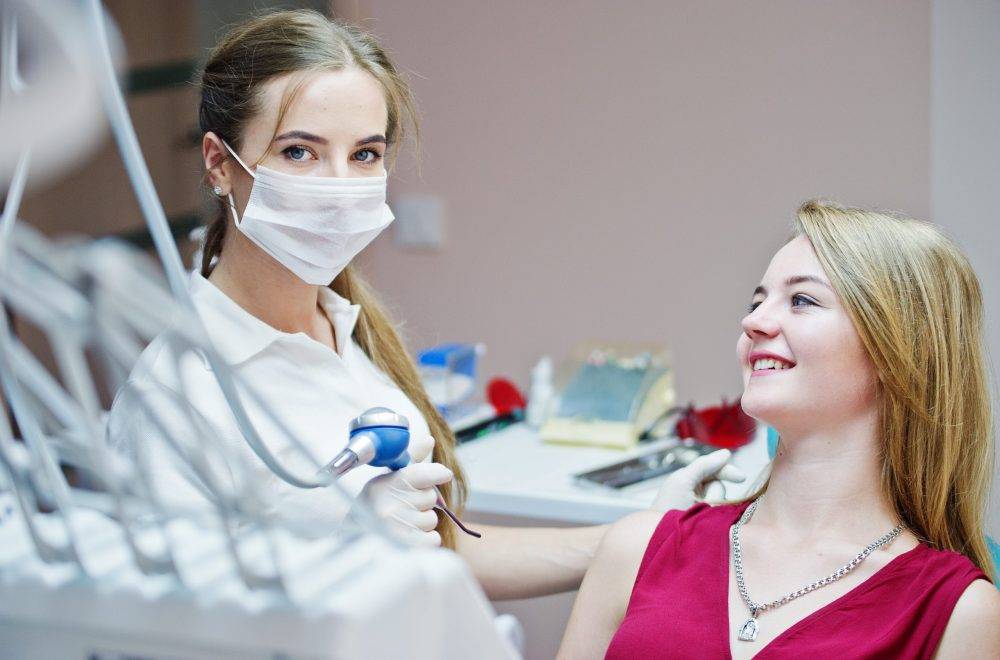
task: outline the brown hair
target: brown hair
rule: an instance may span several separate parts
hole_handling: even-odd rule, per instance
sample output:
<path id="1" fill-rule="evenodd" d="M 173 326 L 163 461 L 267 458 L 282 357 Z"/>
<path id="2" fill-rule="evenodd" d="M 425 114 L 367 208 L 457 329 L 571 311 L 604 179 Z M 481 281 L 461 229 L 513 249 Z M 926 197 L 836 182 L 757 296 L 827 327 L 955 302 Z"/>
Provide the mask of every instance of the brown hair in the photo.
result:
<path id="1" fill-rule="evenodd" d="M 963 553 L 995 582 L 996 575 L 985 537 L 984 521 L 994 462 L 994 421 L 983 335 L 983 303 L 979 280 L 962 251 L 934 225 L 917 220 L 820 201 L 808 201 L 797 212 L 796 234 L 807 237 L 846 309 L 876 370 L 879 413 L 882 492 L 903 523 L 919 538 L 935 548 Z"/>
<path id="2" fill-rule="evenodd" d="M 290 74 L 303 74 L 357 67 L 369 72 L 383 87 L 388 111 L 387 142 L 391 145 L 401 144 L 408 122 L 417 134 L 412 92 L 374 37 L 356 27 L 340 24 L 311 9 L 268 13 L 233 28 L 211 53 L 201 75 L 199 121 L 202 132 L 213 132 L 238 150 L 245 124 L 260 111 L 261 85 L 275 77 Z M 465 481 L 455 456 L 455 437 L 423 389 L 415 365 L 377 296 L 349 265 L 331 284 L 329 288 L 362 308 L 352 337 L 375 365 L 392 379 L 423 415 L 435 440 L 433 459 L 453 470 L 455 482 L 439 487 L 447 502 L 460 510 L 465 498 Z M 206 278 L 211 272 L 213 261 L 221 253 L 229 220 L 225 203 L 220 198 L 217 213 L 206 232 L 201 271 Z M 438 530 L 445 546 L 455 548 L 454 528 L 439 515 Z M 294 96 L 294 92 L 283 100 L 277 125 Z"/>

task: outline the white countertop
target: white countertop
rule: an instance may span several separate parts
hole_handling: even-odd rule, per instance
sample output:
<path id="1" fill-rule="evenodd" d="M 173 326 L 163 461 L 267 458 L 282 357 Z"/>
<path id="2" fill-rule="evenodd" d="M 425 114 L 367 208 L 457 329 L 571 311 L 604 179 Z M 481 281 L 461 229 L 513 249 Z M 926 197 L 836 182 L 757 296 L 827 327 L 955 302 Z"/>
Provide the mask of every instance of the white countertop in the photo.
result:
<path id="1" fill-rule="evenodd" d="M 627 459 L 665 445 L 666 441 L 644 443 L 634 450 L 624 451 L 603 448 L 566 446 L 542 443 L 535 430 L 522 423 L 460 445 L 457 450 L 459 461 L 465 472 L 470 491 L 467 506 L 468 512 L 539 519 L 574 524 L 601 524 L 615 521 L 622 516 L 648 507 L 665 477 L 648 480 L 619 490 L 598 486 L 581 485 L 573 479 L 573 475 Z M 751 488 L 768 462 L 765 426 L 761 426 L 751 443 L 735 451 L 731 462 L 747 474 L 747 482 L 727 488 L 727 498 L 738 498 Z"/>

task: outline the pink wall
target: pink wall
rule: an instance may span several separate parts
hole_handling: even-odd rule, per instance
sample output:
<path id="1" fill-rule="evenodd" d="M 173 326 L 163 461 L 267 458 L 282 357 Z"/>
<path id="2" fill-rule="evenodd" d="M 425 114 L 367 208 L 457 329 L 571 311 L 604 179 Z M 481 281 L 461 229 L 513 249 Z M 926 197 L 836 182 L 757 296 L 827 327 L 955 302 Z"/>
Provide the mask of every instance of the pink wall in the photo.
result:
<path id="1" fill-rule="evenodd" d="M 932 4 L 932 91 L 931 95 L 933 220 L 941 224 L 963 245 L 982 282 L 987 324 L 987 346 L 991 354 L 995 380 L 1000 366 L 1000 259 L 1000 225 L 997 221 L 996 198 L 997 174 L 1000 170 L 1000 131 L 995 120 L 1000 114 L 1000 18 L 1000 3 L 958 2 L 951 0 L 934 0 Z M 1000 464 L 996 463 L 989 532 L 1000 540 Z"/>
<path id="2" fill-rule="evenodd" d="M 375 18 L 371 24 L 409 74 L 421 106 L 424 145 L 420 173 L 404 158 L 389 185 L 392 193 L 423 192 L 441 196 L 446 206 L 446 241 L 441 251 L 425 252 L 397 248 L 387 234 L 364 257 L 368 274 L 404 322 L 413 348 L 444 340 L 481 340 L 490 347 L 484 368 L 526 382 L 529 368 L 546 351 L 560 357 L 573 342 L 588 338 L 666 342 L 674 351 L 680 397 L 705 402 L 740 391 L 733 349 L 742 312 L 769 259 L 788 232 L 793 210 L 812 195 L 929 216 L 929 2 L 807 3 L 789 0 L 761 3 L 678 1 L 544 3 L 524 1 L 462 3 L 431 1 L 361 3 Z"/>

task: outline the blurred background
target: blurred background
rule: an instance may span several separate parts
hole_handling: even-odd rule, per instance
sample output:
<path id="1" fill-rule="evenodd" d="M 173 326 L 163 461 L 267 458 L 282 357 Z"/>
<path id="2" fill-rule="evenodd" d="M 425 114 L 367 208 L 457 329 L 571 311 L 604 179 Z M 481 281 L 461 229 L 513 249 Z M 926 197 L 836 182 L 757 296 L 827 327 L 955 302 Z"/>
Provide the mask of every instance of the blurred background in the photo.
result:
<path id="1" fill-rule="evenodd" d="M 709 403 L 741 391 L 734 350 L 740 319 L 769 258 L 787 237 L 796 206 L 811 196 L 891 210 L 938 222 L 968 251 L 985 287 L 992 355 L 1000 355 L 1000 222 L 995 212 L 1000 155 L 1000 2 L 965 0 L 728 2 L 697 0 L 576 1 L 571 3 L 407 1 L 108 0 L 126 46 L 129 104 L 154 180 L 186 255 L 192 247 L 185 237 L 208 217 L 208 195 L 203 185 L 194 78 L 197 68 L 224 28 L 253 12 L 274 7 L 311 7 L 372 30 L 383 39 L 415 89 L 421 115 L 422 147 L 418 155 L 406 144 L 390 182 L 390 200 L 399 220 L 360 257 L 362 269 L 389 304 L 414 350 L 445 341 L 482 342 L 488 349 L 480 366 L 485 376 L 504 375 L 525 386 L 531 366 L 544 354 L 559 358 L 580 340 L 659 342 L 672 349 L 679 400 Z M 20 214 L 45 232 L 124 236 L 143 245 L 150 240 L 110 137 L 103 151 L 69 176 L 31 194 Z M 1000 534 L 1000 512 L 993 511 L 990 532 Z"/>

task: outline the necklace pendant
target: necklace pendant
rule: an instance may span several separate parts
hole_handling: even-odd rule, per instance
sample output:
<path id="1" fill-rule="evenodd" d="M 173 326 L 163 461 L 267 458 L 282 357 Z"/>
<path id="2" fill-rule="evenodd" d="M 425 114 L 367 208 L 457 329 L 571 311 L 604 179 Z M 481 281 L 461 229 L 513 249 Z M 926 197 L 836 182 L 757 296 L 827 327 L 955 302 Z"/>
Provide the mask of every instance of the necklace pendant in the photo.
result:
<path id="1" fill-rule="evenodd" d="M 758 626 L 757 619 L 753 616 L 745 622 L 740 629 L 738 635 L 738 639 L 742 641 L 754 642 L 758 633 Z"/>

